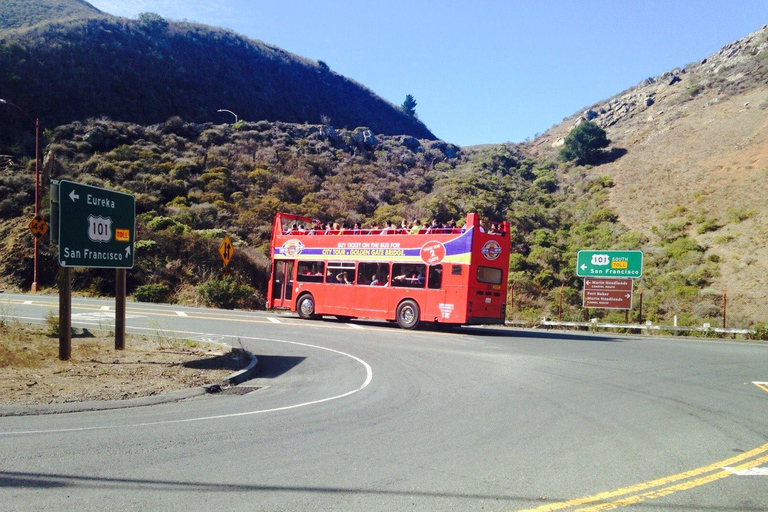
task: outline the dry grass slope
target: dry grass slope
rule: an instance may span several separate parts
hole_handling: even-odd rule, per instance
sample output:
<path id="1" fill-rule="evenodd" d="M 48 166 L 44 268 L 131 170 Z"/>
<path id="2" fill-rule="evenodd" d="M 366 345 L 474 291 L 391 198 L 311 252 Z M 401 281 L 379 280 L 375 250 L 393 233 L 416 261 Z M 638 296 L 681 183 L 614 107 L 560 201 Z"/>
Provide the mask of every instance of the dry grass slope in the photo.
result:
<path id="1" fill-rule="evenodd" d="M 768 89 L 764 79 L 768 62 L 768 27 L 724 47 L 721 51 L 699 63 L 667 73 L 592 107 L 589 116 L 606 129 L 613 147 L 627 150 L 626 155 L 616 161 L 590 169 L 593 176 L 610 176 L 616 185 L 611 192 L 610 205 L 629 228 L 647 234 L 653 241 L 652 227 L 675 221 L 687 223 L 687 234 L 707 249 L 707 254 L 720 258 L 720 275 L 711 287 L 720 293 L 727 288 L 729 312 L 768 322 L 768 202 Z M 530 145 L 535 152 L 552 155 L 559 149 L 560 141 L 584 114 L 579 113 L 543 135 Z"/>

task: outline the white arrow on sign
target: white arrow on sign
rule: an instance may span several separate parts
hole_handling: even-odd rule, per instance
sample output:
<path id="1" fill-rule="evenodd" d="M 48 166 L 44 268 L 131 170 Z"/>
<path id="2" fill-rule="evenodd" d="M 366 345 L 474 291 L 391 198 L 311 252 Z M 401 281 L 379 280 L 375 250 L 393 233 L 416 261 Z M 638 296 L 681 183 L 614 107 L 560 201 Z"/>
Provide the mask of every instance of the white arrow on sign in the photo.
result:
<path id="1" fill-rule="evenodd" d="M 131 255 L 131 249 L 130 247 L 126 247 L 126 253 L 129 258 Z"/>
<path id="2" fill-rule="evenodd" d="M 80 198 L 80 196 L 75 193 L 75 190 L 72 190 L 69 195 L 69 196 L 74 203 L 75 201 L 75 200 Z"/>
<path id="3" fill-rule="evenodd" d="M 583 271 L 587 269 L 587 265 L 586 264 L 582 264 L 581 268 L 582 270 Z"/>

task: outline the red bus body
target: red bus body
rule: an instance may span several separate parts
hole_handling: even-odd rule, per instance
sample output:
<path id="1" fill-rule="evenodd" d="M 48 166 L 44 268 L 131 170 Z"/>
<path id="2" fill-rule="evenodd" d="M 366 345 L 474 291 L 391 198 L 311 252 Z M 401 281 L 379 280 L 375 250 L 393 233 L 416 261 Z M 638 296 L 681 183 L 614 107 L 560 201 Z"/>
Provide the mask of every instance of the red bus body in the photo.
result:
<path id="1" fill-rule="evenodd" d="M 274 219 L 271 246 L 272 273 L 268 286 L 267 308 L 295 310 L 302 318 L 314 318 L 324 315 L 332 315 L 341 318 L 373 318 L 395 321 L 405 328 L 412 328 L 422 321 L 461 325 L 504 323 L 510 249 L 509 224 L 503 221 L 495 233 L 484 233 L 478 214 L 467 214 L 465 229 L 423 229 L 413 234 L 381 232 L 384 230 L 305 231 L 292 226 L 311 226 L 311 219 L 278 212 Z"/>

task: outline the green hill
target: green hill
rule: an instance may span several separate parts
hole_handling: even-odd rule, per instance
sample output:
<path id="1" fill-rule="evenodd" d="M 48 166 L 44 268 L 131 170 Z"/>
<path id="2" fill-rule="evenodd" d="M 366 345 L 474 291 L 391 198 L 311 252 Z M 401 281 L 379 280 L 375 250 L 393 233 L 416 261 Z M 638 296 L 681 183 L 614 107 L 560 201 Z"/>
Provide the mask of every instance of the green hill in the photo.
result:
<path id="1" fill-rule="evenodd" d="M 11 29 L 35 25 L 42 22 L 72 18 L 81 18 L 103 16 L 102 12 L 83 0 L 3 0 L 0 10 L 0 29 Z"/>
<path id="2" fill-rule="evenodd" d="M 163 122 L 174 115 L 195 123 L 228 120 L 231 116 L 216 112 L 219 108 L 233 111 L 243 120 L 262 120 L 320 124 L 324 122 L 351 129 L 362 125 L 382 134 L 406 134 L 426 139 L 436 138 L 421 122 L 359 84 L 331 71 L 324 63 L 307 60 L 265 43 L 249 39 L 229 31 L 186 22 L 168 22 L 157 15 L 146 13 L 134 20 L 102 15 L 86 3 L 76 1 L 27 0 L 0 4 L 0 11 L 10 26 L 25 26 L 0 31 L 0 94 L 39 119 L 44 129 L 78 120 L 105 117 L 115 120 L 147 124 Z M 19 151 L 7 146 L 18 142 L 18 132 L 31 130 L 26 119 L 0 111 L 4 121 L 0 127 L 0 141 L 8 151 Z M 30 25 L 49 14 L 56 17 Z"/>

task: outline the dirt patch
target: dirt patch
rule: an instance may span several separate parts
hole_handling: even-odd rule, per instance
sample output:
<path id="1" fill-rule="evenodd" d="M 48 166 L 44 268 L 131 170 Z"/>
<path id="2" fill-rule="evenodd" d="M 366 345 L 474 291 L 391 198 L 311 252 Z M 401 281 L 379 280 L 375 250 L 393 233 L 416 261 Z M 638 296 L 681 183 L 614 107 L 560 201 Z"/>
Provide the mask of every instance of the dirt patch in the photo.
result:
<path id="1" fill-rule="evenodd" d="M 72 358 L 68 361 L 58 360 L 58 339 L 32 327 L 0 325 L 0 401 L 0 405 L 19 404 L 43 404 L 108 400 L 121 400 L 155 395 L 177 390 L 219 383 L 226 377 L 248 365 L 248 358 L 217 345 L 186 340 L 152 338 L 128 336 L 125 351 L 114 350 L 114 335 L 78 330 L 72 340 Z"/>

